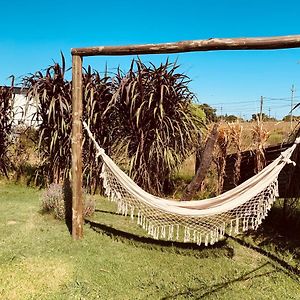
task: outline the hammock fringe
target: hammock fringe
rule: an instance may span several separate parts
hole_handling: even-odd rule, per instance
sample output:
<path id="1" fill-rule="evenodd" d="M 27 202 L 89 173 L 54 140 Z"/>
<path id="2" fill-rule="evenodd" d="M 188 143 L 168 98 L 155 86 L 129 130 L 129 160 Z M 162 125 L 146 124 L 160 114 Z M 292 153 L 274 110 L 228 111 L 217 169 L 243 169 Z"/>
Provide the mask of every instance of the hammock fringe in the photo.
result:
<path id="1" fill-rule="evenodd" d="M 109 200 L 117 204 L 117 213 L 124 216 L 128 216 L 128 214 L 133 221 L 136 217 L 137 224 L 145 230 L 152 238 L 157 239 L 170 240 L 182 241 L 185 243 L 194 243 L 200 246 L 204 243 L 205 246 L 212 245 L 220 240 L 224 239 L 225 233 L 229 235 L 236 234 L 247 231 L 250 228 L 256 230 L 268 213 L 272 205 L 276 199 L 276 192 L 278 189 L 278 184 L 277 180 L 272 183 L 273 189 L 272 197 L 268 197 L 265 201 L 258 202 L 257 207 L 257 217 L 249 215 L 239 216 L 226 222 L 225 221 L 221 222 L 218 226 L 214 226 L 203 231 L 203 227 L 199 230 L 195 229 L 195 226 L 188 226 L 176 223 L 172 224 L 162 225 L 160 221 L 155 222 L 152 216 L 148 214 L 147 208 L 142 205 L 137 207 L 134 205 L 130 204 L 130 200 L 125 201 L 127 198 L 122 197 L 121 193 L 117 191 L 111 186 L 109 184 L 105 164 L 103 164 L 101 176 L 105 190 L 105 194 Z M 176 228 L 176 234 L 174 237 L 174 225 Z"/>

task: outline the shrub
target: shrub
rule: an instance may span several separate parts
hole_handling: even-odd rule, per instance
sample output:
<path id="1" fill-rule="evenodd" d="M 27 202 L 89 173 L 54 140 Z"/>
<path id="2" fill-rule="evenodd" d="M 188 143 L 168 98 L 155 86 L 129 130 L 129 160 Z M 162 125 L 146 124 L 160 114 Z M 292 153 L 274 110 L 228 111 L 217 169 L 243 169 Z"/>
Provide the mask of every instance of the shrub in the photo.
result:
<path id="1" fill-rule="evenodd" d="M 62 66 L 56 63 L 52 66 L 48 67 L 44 75 L 41 71 L 24 78 L 24 85 L 28 90 L 27 95 L 28 105 L 35 105 L 37 113 L 34 117 L 38 127 L 39 145 L 38 149 L 44 163 L 40 170 L 48 179 L 50 183 L 54 182 L 59 183 L 61 179 L 66 178 L 69 172 L 71 161 L 71 151 L 70 153 L 71 144 L 71 83 L 65 79 L 65 62 L 62 56 Z"/>
<path id="2" fill-rule="evenodd" d="M 64 207 L 64 198 L 63 189 L 61 185 L 59 184 L 53 183 L 48 187 L 50 188 L 46 189 L 42 196 L 42 210 L 45 212 L 50 212 L 54 211 L 55 207 L 57 207 L 61 201 Z"/>
<path id="3" fill-rule="evenodd" d="M 119 70 L 116 76 L 116 90 L 113 96 L 108 111 L 116 111 L 118 125 L 112 133 L 118 145 L 123 145 L 130 162 L 129 172 L 131 177 L 142 187 L 148 191 L 157 194 L 167 193 L 170 186 L 170 180 L 172 175 L 186 158 L 190 155 L 199 139 L 200 132 L 203 126 L 202 120 L 195 112 L 192 101 L 196 96 L 188 89 L 189 78 L 185 75 L 177 72 L 178 65 L 167 62 L 156 68 L 152 63 L 148 67 L 139 60 L 133 60 L 129 71 L 125 74 Z"/>
<path id="4" fill-rule="evenodd" d="M 7 176 L 8 176 L 8 171 L 11 166 L 8 156 L 8 148 L 10 144 L 10 136 L 12 131 L 13 117 L 13 104 L 14 100 L 13 87 L 13 80 L 11 87 L 0 87 L 0 172 Z"/>
<path id="5" fill-rule="evenodd" d="M 108 154 L 124 158 L 129 164 L 129 174 L 140 186 L 153 193 L 160 194 L 167 191 L 170 186 L 171 175 L 192 152 L 198 140 L 203 124 L 201 109 L 192 104 L 195 95 L 188 89 L 189 78 L 185 75 L 177 72 L 178 65 L 167 62 L 156 67 L 152 64 L 148 67 L 139 60 L 134 60 L 128 72 L 124 73 L 119 70 L 113 79 L 105 73 L 104 77 L 100 77 L 99 73 L 89 67 L 83 70 L 83 119 L 89 126 L 100 146 L 104 148 Z M 65 61 L 62 55 L 62 66 L 56 63 L 44 72 L 38 72 L 24 79 L 24 84 L 28 89 L 27 98 L 32 102 L 36 103 L 37 108 L 38 134 L 40 139 L 39 151 L 44 162 L 40 172 L 50 181 L 58 183 L 69 176 L 71 165 L 71 82 L 65 78 Z M 96 159 L 96 152 L 93 144 L 84 131 L 83 152 L 83 162 L 84 184 L 90 190 L 96 190 L 100 185 L 99 176 L 101 165 Z"/>
<path id="6" fill-rule="evenodd" d="M 38 149 L 43 162 L 37 173 L 48 179 L 48 183 L 59 183 L 69 176 L 71 167 L 71 153 L 72 105 L 72 86 L 71 81 L 67 80 L 65 75 L 67 71 L 65 67 L 65 60 L 62 54 L 62 64 L 55 63 L 54 65 L 50 66 L 43 72 L 39 71 L 29 76 L 25 77 L 23 81 L 24 87 L 28 88 L 27 97 L 28 101 L 27 106 L 34 105 L 36 108 L 36 114 L 33 121 L 39 125 L 37 129 L 39 138 Z M 112 79 L 105 74 L 103 78 L 95 71 L 89 67 L 83 70 L 83 118 L 90 127 L 95 136 L 97 141 L 106 151 L 109 155 L 111 145 L 114 140 L 109 131 L 110 125 L 115 118 L 111 116 L 111 111 L 104 116 L 103 112 L 107 110 L 107 106 L 112 97 Z M 96 189 L 99 185 L 99 175 L 101 166 L 96 160 L 96 153 L 92 142 L 87 136 L 84 130 L 83 162 L 84 180 L 85 187 L 92 189 Z"/>
<path id="7" fill-rule="evenodd" d="M 36 150 L 38 143 L 39 138 L 37 134 L 37 130 L 33 127 L 27 126 L 23 124 L 21 125 L 14 126 L 13 133 L 13 139 L 8 150 L 9 152 L 9 158 L 13 169 L 12 176 L 16 181 L 24 180 L 27 184 L 34 183 L 42 186 L 42 182 L 39 182 L 37 178 L 35 178 L 35 171 L 42 162 Z"/>
<path id="8" fill-rule="evenodd" d="M 65 220 L 66 202 L 63 187 L 61 184 L 52 183 L 44 192 L 42 195 L 42 212 L 53 213 L 54 217 L 60 220 Z M 88 195 L 84 195 L 84 204 L 83 217 L 89 217 L 94 213 L 95 209 L 95 200 Z"/>

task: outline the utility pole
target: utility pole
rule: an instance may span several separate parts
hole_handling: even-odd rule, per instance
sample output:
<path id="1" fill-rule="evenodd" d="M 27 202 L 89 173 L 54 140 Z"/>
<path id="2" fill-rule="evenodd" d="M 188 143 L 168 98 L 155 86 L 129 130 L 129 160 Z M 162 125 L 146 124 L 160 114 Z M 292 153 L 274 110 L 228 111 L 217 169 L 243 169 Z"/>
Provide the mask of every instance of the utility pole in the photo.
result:
<path id="1" fill-rule="evenodd" d="M 262 118 L 263 104 L 263 96 L 261 96 L 260 101 L 260 120 L 262 123 Z"/>
<path id="2" fill-rule="evenodd" d="M 271 110 L 270 106 L 268 110 L 269 113 L 268 116 L 270 120 L 271 113 L 270 115 Z"/>
<path id="3" fill-rule="evenodd" d="M 291 104 L 290 119 L 290 128 L 291 132 L 293 128 L 293 110 L 294 100 L 294 96 L 295 90 L 294 85 L 293 83 L 291 90 Z"/>

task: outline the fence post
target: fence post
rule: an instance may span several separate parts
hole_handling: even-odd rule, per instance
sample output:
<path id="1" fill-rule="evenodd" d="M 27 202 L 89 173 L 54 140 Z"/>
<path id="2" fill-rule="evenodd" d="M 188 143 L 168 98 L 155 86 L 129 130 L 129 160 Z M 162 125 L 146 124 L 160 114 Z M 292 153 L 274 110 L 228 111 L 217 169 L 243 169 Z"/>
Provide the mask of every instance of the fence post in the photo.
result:
<path id="1" fill-rule="evenodd" d="M 83 236 L 83 212 L 82 189 L 82 119 L 82 72 L 82 57 L 78 55 L 73 55 L 72 58 L 72 236 L 74 240 L 81 239 Z"/>

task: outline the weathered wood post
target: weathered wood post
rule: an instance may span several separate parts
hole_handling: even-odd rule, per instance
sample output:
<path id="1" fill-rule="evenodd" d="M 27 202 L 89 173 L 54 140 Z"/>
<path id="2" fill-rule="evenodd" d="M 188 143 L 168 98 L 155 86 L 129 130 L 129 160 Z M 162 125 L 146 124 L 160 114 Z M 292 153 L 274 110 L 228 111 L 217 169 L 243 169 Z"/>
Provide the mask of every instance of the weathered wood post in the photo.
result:
<path id="1" fill-rule="evenodd" d="M 82 120 L 81 122 L 82 114 L 82 57 L 78 55 L 73 55 L 72 58 L 72 236 L 75 240 L 83 238 L 83 212 L 82 189 Z"/>
<path id="2" fill-rule="evenodd" d="M 204 150 L 202 154 L 201 161 L 195 176 L 188 186 L 186 188 L 181 198 L 181 201 L 188 201 L 192 200 L 192 198 L 200 188 L 201 184 L 205 178 L 210 167 L 212 160 L 215 143 L 218 137 L 218 129 L 219 125 L 217 122 L 213 127 L 207 139 L 207 141 Z"/>

